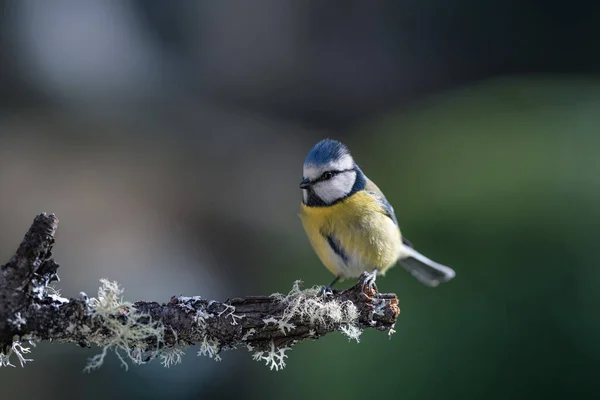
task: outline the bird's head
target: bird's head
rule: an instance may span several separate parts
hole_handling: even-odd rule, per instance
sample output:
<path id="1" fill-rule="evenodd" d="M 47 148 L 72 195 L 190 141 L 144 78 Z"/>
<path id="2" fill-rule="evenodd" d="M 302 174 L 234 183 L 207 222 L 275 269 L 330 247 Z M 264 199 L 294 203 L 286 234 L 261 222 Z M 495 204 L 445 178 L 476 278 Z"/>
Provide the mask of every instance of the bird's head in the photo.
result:
<path id="1" fill-rule="evenodd" d="M 355 163 L 347 147 L 339 141 L 324 139 L 317 143 L 310 151 L 304 163 L 303 170 L 303 179 L 299 186 L 303 192 L 303 203 L 310 206 L 324 206 L 333 204 L 358 190 L 357 183 L 364 180 L 362 173 Z"/>

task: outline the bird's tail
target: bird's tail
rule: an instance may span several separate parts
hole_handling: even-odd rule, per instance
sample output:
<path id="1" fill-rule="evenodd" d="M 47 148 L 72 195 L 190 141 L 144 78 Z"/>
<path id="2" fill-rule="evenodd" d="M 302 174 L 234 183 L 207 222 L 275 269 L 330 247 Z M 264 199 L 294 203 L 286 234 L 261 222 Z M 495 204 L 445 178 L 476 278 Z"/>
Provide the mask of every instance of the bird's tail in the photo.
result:
<path id="1" fill-rule="evenodd" d="M 414 249 L 404 245 L 402 249 L 402 254 L 398 262 L 419 281 L 426 286 L 435 287 L 440 283 L 448 281 L 455 277 L 455 271 L 448 267 L 438 263 L 426 257 Z"/>

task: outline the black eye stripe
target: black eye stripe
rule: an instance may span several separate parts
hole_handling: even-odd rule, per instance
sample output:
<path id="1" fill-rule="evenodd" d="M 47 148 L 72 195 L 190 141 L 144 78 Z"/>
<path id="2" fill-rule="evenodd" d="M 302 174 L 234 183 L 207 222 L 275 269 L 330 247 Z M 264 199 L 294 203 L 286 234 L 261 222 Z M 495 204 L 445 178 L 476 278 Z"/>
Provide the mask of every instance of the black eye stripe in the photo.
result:
<path id="1" fill-rule="evenodd" d="M 315 183 L 322 181 L 328 180 L 341 173 L 347 172 L 354 171 L 354 169 L 346 169 L 344 170 L 337 170 L 327 171 L 323 173 L 320 177 L 313 181 Z M 331 177 L 327 178 L 324 176 L 329 173 L 331 174 Z"/>

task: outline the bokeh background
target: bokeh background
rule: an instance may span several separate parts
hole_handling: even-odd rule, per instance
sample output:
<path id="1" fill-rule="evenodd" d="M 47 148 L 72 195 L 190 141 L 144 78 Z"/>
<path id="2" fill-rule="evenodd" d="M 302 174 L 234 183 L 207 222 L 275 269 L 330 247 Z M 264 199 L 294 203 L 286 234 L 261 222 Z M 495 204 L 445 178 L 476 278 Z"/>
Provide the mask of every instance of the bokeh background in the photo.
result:
<path id="1" fill-rule="evenodd" d="M 127 299 L 163 301 L 180 294 L 216 298 L 288 291 L 296 278 L 308 285 L 329 283 L 331 277 L 311 250 L 298 219 L 300 170 L 307 151 L 323 136 L 346 141 L 366 173 L 384 190 L 397 212 L 403 231 L 421 252 L 456 269 L 457 279 L 436 289 L 424 288 L 399 267 L 377 282 L 381 291 L 399 293 L 402 311 L 392 340 L 383 333 L 366 331 L 358 345 L 337 334 L 295 346 L 283 371 L 270 371 L 242 350 L 223 353 L 220 364 L 188 350 L 183 363 L 166 370 L 158 362 L 123 370 L 113 354 L 102 369 L 87 375 L 81 370 L 98 349 L 43 343 L 33 350 L 34 364 L 0 371 L 2 399 L 205 398 L 390 398 L 419 399 L 596 398 L 600 389 L 600 219 L 600 2 L 516 1 L 292 1 L 282 0 L 234 1 L 0 0 L 0 260 L 8 260 L 37 212 L 55 212 L 61 220 L 55 249 L 63 296 L 95 295 L 100 277 L 119 281 Z"/>

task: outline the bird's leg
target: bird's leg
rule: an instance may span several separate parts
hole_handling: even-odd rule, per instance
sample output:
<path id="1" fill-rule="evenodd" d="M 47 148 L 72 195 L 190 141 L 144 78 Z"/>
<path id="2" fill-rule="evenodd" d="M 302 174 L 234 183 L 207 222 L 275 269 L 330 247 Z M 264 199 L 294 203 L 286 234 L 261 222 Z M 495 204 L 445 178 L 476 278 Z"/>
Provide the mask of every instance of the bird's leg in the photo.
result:
<path id="1" fill-rule="evenodd" d="M 333 285 L 334 285 L 340 280 L 340 276 L 336 276 L 335 278 L 328 286 L 324 287 L 323 288 L 321 292 L 321 296 L 325 296 L 333 293 L 332 289 Z"/>
<path id="2" fill-rule="evenodd" d="M 332 282 L 326 287 L 330 290 L 331 290 L 333 286 L 334 285 L 340 280 L 340 276 L 336 276 Z"/>

